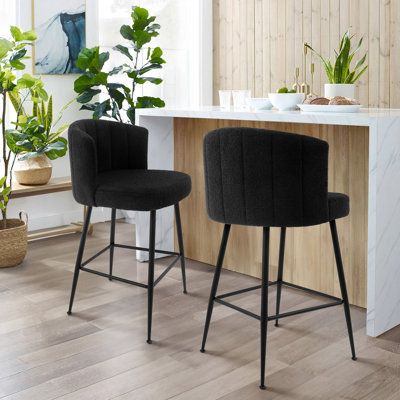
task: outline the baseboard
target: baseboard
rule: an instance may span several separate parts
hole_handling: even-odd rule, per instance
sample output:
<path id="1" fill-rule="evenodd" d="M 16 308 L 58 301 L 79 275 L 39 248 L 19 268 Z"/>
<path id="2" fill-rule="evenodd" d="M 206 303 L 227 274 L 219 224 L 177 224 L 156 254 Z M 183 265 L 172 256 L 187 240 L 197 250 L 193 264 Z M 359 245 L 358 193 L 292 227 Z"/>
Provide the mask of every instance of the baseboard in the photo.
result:
<path id="1" fill-rule="evenodd" d="M 44 229 L 53 228 L 71 224 L 71 223 L 81 221 L 83 220 L 83 206 L 81 209 L 59 214 L 56 213 L 43 216 L 35 217 L 30 216 L 28 224 L 28 231 L 34 231 Z M 102 208 L 93 208 L 91 219 L 91 223 L 102 222 L 110 220 L 110 209 L 106 208 Z M 117 218 L 124 218 L 123 214 L 119 211 L 117 213 Z"/>

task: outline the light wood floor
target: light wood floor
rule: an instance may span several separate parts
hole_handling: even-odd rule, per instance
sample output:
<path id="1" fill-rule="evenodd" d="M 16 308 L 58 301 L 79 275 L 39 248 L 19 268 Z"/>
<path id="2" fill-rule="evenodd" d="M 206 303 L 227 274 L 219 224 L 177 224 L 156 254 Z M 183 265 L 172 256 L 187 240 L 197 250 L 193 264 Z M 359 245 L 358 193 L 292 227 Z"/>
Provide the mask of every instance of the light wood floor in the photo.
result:
<path id="1" fill-rule="evenodd" d="M 358 362 L 351 361 L 342 308 L 334 308 L 285 319 L 278 329 L 269 323 L 267 371 L 268 391 L 258 390 L 259 368 L 258 322 L 222 306 L 216 306 L 208 340 L 207 353 L 202 355 L 199 350 L 213 267 L 195 262 L 188 262 L 188 295 L 181 294 L 180 270 L 176 267 L 157 287 L 155 293 L 153 346 L 145 343 L 146 319 L 146 290 L 115 282 L 86 273 L 81 273 L 73 316 L 67 317 L 66 312 L 78 236 L 66 236 L 30 243 L 28 257 L 21 267 L 0 271 L 0 398 L 37 400 L 56 399 L 146 399 L 150 400 L 175 399 L 203 400 L 220 399 L 228 400 L 257 399 L 391 399 L 400 399 L 400 327 L 377 339 L 367 338 L 364 332 L 365 311 L 352 308 Z M 117 249 L 115 271 L 122 275 L 146 281 L 146 264 L 136 264 L 133 252 Z M 315 304 L 316 298 L 288 289 L 283 293 L 283 308 L 287 310 Z M 222 275 L 221 290 L 232 290 L 255 284 L 256 279 L 227 271 Z M 96 224 L 94 237 L 88 240 L 88 256 L 107 241 L 109 224 Z M 259 292 L 239 296 L 236 303 L 256 311 L 259 303 Z M 132 225 L 117 223 L 117 240 L 127 243 L 133 236 Z M 92 265 L 104 269 L 108 258 L 105 254 Z M 274 307 L 272 288 L 270 306 Z"/>

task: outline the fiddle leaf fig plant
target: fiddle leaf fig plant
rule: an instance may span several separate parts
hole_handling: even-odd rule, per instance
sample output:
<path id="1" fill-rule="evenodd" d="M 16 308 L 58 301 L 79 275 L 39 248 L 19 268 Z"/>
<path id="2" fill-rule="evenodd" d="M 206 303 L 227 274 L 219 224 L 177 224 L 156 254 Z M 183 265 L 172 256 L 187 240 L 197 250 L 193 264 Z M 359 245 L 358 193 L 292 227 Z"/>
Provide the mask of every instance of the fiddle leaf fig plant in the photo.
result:
<path id="1" fill-rule="evenodd" d="M 350 35 L 350 31 L 346 31 L 340 41 L 339 50 L 335 52 L 336 59 L 333 65 L 329 59 L 326 59 L 318 53 L 306 42 L 305 46 L 315 53 L 319 57 L 323 64 L 329 83 L 334 84 L 353 84 L 358 81 L 361 76 L 366 70 L 369 65 L 364 65 L 367 57 L 367 52 L 356 62 L 354 69 L 351 69 L 351 65 L 354 57 L 361 47 L 363 42 L 363 36 L 359 41 L 355 47 L 353 47 L 351 42 L 355 35 Z"/>
<path id="2" fill-rule="evenodd" d="M 165 61 L 160 47 L 151 48 L 147 46 L 153 38 L 159 35 L 160 24 L 155 23 L 156 16 L 149 16 L 148 9 L 133 6 L 131 16 L 132 24 L 120 26 L 120 35 L 125 39 L 127 43 L 116 45 L 113 50 L 120 53 L 126 58 L 126 62 L 107 71 L 105 65 L 110 57 L 110 52 L 100 52 L 99 47 L 85 48 L 78 55 L 77 66 L 85 72 L 74 82 L 74 90 L 78 94 L 77 101 L 82 104 L 81 109 L 92 111 L 94 120 L 106 117 L 122 122 L 127 119 L 130 123 L 135 124 L 135 109 L 144 108 L 165 107 L 164 101 L 158 97 L 144 96 L 134 96 L 138 85 L 143 85 L 147 83 L 158 85 L 162 82 L 161 78 L 149 75 L 151 71 L 161 69 Z M 123 82 L 130 81 L 128 85 L 118 81 L 118 77 L 124 77 Z M 102 94 L 102 101 L 93 100 L 96 96 Z"/>

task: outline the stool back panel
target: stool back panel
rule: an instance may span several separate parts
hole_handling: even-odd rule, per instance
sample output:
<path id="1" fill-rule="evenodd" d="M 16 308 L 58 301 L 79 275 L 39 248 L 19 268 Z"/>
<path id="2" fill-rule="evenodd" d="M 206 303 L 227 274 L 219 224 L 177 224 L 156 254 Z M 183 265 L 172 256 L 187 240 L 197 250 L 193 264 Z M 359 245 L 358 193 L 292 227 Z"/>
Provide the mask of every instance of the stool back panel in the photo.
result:
<path id="1" fill-rule="evenodd" d="M 74 122 L 70 127 L 68 132 L 72 182 L 74 198 L 80 203 L 91 206 L 95 205 L 94 199 L 97 183 L 97 174 L 105 171 L 129 169 L 147 169 L 148 131 L 144 128 L 111 121 L 86 119 Z"/>
<path id="2" fill-rule="evenodd" d="M 223 223 L 262 226 L 304 226 L 317 224 L 328 221 L 328 202 L 327 197 L 328 175 L 328 144 L 324 141 L 307 136 L 249 128 L 223 128 L 211 132 L 205 137 L 204 146 L 205 181 L 207 210 L 210 218 Z"/>

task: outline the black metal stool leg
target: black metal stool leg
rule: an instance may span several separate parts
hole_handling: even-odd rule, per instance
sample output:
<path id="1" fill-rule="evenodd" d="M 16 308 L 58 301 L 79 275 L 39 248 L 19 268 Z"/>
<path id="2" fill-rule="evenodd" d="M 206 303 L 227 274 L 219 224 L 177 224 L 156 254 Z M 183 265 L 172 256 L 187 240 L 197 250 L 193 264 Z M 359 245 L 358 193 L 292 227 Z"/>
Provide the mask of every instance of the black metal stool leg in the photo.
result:
<path id="1" fill-rule="evenodd" d="M 200 352 L 205 352 L 205 346 L 207 338 L 210 323 L 212 314 L 214 301 L 217 291 L 223 262 L 231 225 L 225 224 L 220 246 L 219 254 L 218 257 L 215 271 L 211 289 L 208 306 L 203 336 L 201 348 Z"/>
<path id="2" fill-rule="evenodd" d="M 282 227 L 281 229 L 280 236 L 279 259 L 278 263 L 277 286 L 276 310 L 276 315 L 278 315 L 280 310 L 281 295 L 282 287 L 283 274 L 284 262 L 285 242 L 286 232 L 286 227 Z M 275 325 L 277 328 L 278 324 L 278 317 L 275 321 Z"/>
<path id="3" fill-rule="evenodd" d="M 71 315 L 73 303 L 77 285 L 80 270 L 85 246 L 86 239 L 90 223 L 90 220 L 92 211 L 92 207 L 88 207 L 86 211 L 80 242 L 77 255 L 74 274 L 70 298 L 69 307 L 67 314 Z"/>
<path id="4" fill-rule="evenodd" d="M 262 266 L 262 274 L 261 297 L 261 307 L 260 324 L 261 338 L 260 336 L 261 344 L 261 370 L 260 389 L 266 389 L 265 382 L 265 367 L 266 359 L 267 337 L 268 311 L 268 294 L 269 272 L 269 251 L 270 231 L 270 227 L 263 227 L 263 243 Z"/>
<path id="5" fill-rule="evenodd" d="M 356 360 L 356 356 L 354 342 L 350 311 L 350 309 L 347 291 L 344 271 L 341 254 L 339 242 L 336 225 L 336 221 L 330 221 L 330 226 L 335 256 L 340 287 L 342 296 L 344 309 L 348 332 L 351 350 L 353 360 Z"/>
<path id="6" fill-rule="evenodd" d="M 152 210 L 150 213 L 150 221 L 149 244 L 149 254 L 148 277 L 148 328 L 147 343 L 151 344 L 152 342 L 151 338 L 152 322 L 153 299 L 154 283 L 154 269 L 155 247 L 155 242 L 156 220 L 156 211 Z"/>
<path id="7" fill-rule="evenodd" d="M 184 247 L 182 229 L 181 223 L 180 212 L 179 203 L 174 205 L 175 212 L 175 216 L 177 232 L 177 236 L 178 240 L 180 257 L 181 265 L 182 276 L 183 288 L 183 293 L 187 294 L 186 279 L 185 262 Z"/>
<path id="8" fill-rule="evenodd" d="M 116 214 L 116 210 L 114 207 L 111 211 L 111 218 L 110 237 L 110 241 L 109 262 L 109 278 L 110 282 L 112 280 L 113 268 L 114 247 L 115 241 L 115 226 Z"/>

